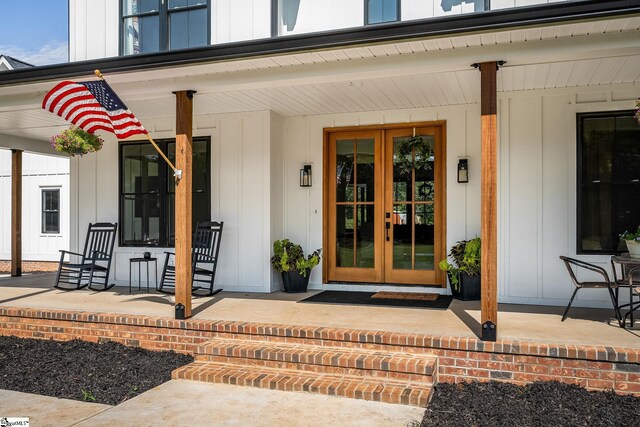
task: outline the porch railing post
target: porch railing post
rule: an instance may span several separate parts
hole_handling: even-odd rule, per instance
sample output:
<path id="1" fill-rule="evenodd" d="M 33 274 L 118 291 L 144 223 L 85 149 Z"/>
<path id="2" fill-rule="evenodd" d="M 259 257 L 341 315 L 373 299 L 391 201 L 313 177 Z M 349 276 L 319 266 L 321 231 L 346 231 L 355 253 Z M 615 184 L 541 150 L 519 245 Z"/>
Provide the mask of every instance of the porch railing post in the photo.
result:
<path id="1" fill-rule="evenodd" d="M 181 303 L 184 308 L 184 318 L 191 318 L 192 264 L 192 257 L 191 253 L 192 243 L 192 147 L 193 97 L 194 91 L 177 91 L 176 96 L 176 168 L 182 171 L 181 177 L 176 179 L 175 200 L 175 297 L 176 308 Z M 182 314 L 182 310 L 176 309 L 176 314 Z"/>
<path id="2" fill-rule="evenodd" d="M 12 228 L 11 235 L 11 276 L 21 276 L 22 270 L 22 243 L 21 239 L 22 223 L 22 150 L 11 149 L 12 157 L 11 192 L 11 224 Z"/>

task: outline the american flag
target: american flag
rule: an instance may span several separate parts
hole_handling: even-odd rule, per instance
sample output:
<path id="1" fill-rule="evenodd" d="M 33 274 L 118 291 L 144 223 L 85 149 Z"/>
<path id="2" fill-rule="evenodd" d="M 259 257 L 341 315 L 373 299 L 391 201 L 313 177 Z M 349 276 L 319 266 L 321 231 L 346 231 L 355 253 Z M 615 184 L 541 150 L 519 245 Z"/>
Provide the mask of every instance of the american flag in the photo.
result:
<path id="1" fill-rule="evenodd" d="M 136 134 L 147 134 L 148 132 L 104 80 L 77 83 L 66 81 L 60 83 L 47 93 L 42 102 L 42 108 L 57 115 L 92 134 L 98 130 L 102 130 L 114 133 L 118 139 L 124 139 Z"/>

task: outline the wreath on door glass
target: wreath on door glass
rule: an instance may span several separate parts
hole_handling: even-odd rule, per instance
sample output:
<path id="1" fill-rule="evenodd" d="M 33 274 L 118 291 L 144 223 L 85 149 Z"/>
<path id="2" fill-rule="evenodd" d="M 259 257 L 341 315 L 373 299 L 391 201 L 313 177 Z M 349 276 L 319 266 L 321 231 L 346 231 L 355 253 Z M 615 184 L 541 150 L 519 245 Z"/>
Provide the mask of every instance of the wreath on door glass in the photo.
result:
<path id="1" fill-rule="evenodd" d="M 431 170 L 434 156 L 434 151 L 426 139 L 421 136 L 413 136 L 401 142 L 398 147 L 397 156 L 394 160 L 394 167 L 403 175 L 411 173 L 412 169 L 416 169 L 416 171 L 426 171 Z"/>

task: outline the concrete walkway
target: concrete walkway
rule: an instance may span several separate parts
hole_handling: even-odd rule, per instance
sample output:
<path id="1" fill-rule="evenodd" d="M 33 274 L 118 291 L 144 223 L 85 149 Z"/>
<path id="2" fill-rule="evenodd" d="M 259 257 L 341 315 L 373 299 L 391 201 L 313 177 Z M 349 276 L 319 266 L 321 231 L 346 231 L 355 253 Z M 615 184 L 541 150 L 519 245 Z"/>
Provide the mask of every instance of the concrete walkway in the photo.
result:
<path id="1" fill-rule="evenodd" d="M 0 416 L 20 416 L 29 417 L 32 426 L 82 426 L 86 427 L 111 426 L 203 426 L 301 427 L 322 426 L 404 427 L 413 421 L 421 421 L 424 412 L 423 408 L 301 393 L 286 392 L 218 384 L 212 384 L 188 381 L 173 380 L 114 407 L 0 390 Z"/>

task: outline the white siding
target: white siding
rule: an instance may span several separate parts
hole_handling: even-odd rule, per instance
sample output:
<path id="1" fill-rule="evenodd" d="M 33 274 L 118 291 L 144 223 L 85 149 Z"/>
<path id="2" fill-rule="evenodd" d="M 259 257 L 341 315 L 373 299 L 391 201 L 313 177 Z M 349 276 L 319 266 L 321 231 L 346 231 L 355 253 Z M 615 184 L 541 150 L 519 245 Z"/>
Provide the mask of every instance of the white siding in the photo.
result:
<path id="1" fill-rule="evenodd" d="M 215 44 L 271 37 L 271 0 L 212 0 L 212 31 L 211 29 L 212 37 L 211 43 Z"/>
<path id="2" fill-rule="evenodd" d="M 401 0 L 401 20 L 421 19 L 475 12 L 484 10 L 484 0 L 452 1 L 454 0 Z"/>
<path id="3" fill-rule="evenodd" d="M 118 56 L 119 51 L 119 0 L 69 0 L 69 62 Z"/>
<path id="4" fill-rule="evenodd" d="M 22 212 L 22 259 L 26 261 L 54 261 L 59 259 L 59 249 L 69 249 L 69 159 L 23 153 Z M 7 150 L 0 150 L 0 199 L 4 208 L 0 210 L 0 259 L 9 260 L 11 256 L 11 152 Z M 41 192 L 43 188 L 60 189 L 60 225 L 61 229 L 59 234 L 41 234 Z"/>
<path id="5" fill-rule="evenodd" d="M 319 31 L 332 30 L 360 26 L 364 25 L 364 2 L 360 0 L 297 0 L 285 2 L 279 0 L 278 4 L 279 8 L 278 31 L 280 35 L 298 34 Z M 283 9 L 283 2 L 290 6 Z"/>
<path id="6" fill-rule="evenodd" d="M 536 5 L 565 1 L 567 0 L 491 0 L 491 9 L 494 10 L 508 8 Z"/>

